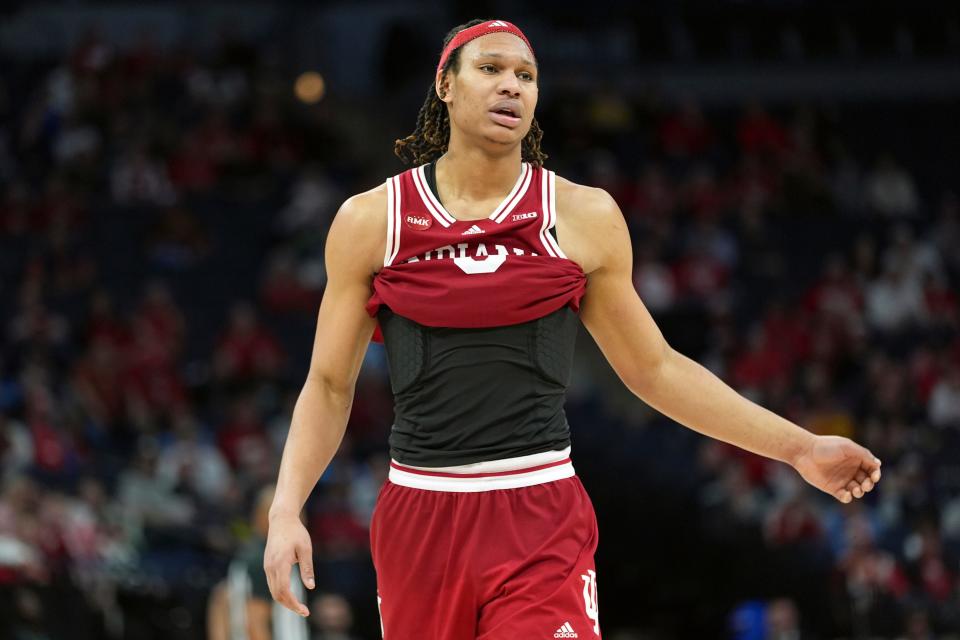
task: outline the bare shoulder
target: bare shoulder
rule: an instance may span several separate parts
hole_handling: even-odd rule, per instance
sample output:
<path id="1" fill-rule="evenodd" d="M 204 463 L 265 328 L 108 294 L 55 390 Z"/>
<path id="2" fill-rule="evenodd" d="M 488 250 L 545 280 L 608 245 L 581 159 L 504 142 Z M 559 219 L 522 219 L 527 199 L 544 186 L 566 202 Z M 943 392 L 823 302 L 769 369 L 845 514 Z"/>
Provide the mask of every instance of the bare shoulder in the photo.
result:
<path id="1" fill-rule="evenodd" d="M 385 185 L 381 184 L 370 190 L 349 197 L 341 206 L 334 219 L 334 223 L 344 227 L 348 227 L 353 231 L 368 231 L 372 232 L 381 229 L 386 233 L 387 215 L 387 194 Z"/>
<path id="2" fill-rule="evenodd" d="M 613 197 L 603 189 L 579 184 L 558 176 L 556 180 L 557 222 L 558 239 L 564 252 L 582 267 L 585 273 L 590 273 L 611 263 L 618 254 L 630 254 L 630 242 L 626 222 L 620 209 Z"/>
<path id="3" fill-rule="evenodd" d="M 372 275 L 382 268 L 386 241 L 387 213 L 387 196 L 385 184 L 381 184 L 375 188 L 352 196 L 342 204 L 333 221 L 327 239 L 327 262 L 343 258 L 359 264 Z"/>
<path id="4" fill-rule="evenodd" d="M 616 203 L 610 194 L 603 189 L 579 184 L 558 175 L 556 179 L 556 190 L 559 204 L 562 197 L 564 202 L 571 206 L 571 210 L 594 213 L 603 210 L 616 209 L 620 213 Z"/>

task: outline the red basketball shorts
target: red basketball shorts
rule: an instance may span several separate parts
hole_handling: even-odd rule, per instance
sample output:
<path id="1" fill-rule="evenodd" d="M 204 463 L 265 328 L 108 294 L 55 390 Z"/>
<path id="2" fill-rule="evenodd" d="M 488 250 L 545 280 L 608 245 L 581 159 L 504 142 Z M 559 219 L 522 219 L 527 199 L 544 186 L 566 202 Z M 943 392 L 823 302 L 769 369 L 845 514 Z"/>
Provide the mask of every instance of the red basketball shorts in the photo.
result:
<path id="1" fill-rule="evenodd" d="M 589 640 L 600 638 L 594 556 L 599 536 L 593 507 L 571 464 L 568 450 L 453 467 L 425 469 L 392 463 L 390 474 L 380 493 L 371 524 L 371 538 L 384 640 L 547 640 L 571 638 Z"/>

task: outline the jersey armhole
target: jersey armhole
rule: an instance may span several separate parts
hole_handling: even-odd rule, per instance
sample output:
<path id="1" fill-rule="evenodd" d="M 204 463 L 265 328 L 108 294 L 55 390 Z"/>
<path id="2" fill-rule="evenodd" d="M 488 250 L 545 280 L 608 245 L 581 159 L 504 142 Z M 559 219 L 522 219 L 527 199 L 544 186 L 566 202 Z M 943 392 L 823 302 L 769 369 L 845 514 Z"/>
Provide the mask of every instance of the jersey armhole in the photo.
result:
<path id="1" fill-rule="evenodd" d="M 386 183 L 387 193 L 387 234 L 383 268 L 390 266 L 396 257 L 399 249 L 401 225 L 400 211 L 401 205 L 401 192 L 399 175 L 387 179 Z"/>
<path id="2" fill-rule="evenodd" d="M 556 207 L 556 195 L 555 180 L 556 176 L 554 172 L 544 169 L 546 176 L 547 190 L 546 199 L 544 206 L 549 221 L 547 229 L 549 233 L 552 248 L 556 253 L 558 257 L 567 258 L 559 245 L 556 227 L 557 216 Z"/>

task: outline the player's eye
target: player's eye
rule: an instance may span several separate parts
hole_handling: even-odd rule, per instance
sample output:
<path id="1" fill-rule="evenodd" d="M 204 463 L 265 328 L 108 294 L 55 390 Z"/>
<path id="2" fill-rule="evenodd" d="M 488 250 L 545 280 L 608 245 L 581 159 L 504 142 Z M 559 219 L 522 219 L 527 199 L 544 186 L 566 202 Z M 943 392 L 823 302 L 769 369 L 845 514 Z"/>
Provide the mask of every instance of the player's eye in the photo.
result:
<path id="1" fill-rule="evenodd" d="M 522 80 L 527 81 L 533 81 L 534 79 L 533 75 L 531 73 L 527 72 L 522 72 L 518 75 Z"/>
<path id="2" fill-rule="evenodd" d="M 490 64 L 484 64 L 479 67 L 482 71 L 487 72 L 494 72 L 496 71 L 496 67 L 494 65 Z"/>

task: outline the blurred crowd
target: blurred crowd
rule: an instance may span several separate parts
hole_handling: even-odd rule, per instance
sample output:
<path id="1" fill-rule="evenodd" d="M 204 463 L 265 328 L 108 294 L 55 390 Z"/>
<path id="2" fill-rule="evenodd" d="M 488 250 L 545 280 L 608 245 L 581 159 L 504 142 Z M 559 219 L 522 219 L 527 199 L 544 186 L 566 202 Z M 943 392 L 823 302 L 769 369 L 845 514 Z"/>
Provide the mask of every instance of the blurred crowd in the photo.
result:
<path id="1" fill-rule="evenodd" d="M 263 536 L 250 514 L 258 491 L 272 482 L 309 355 L 314 317 L 325 283 L 322 249 L 326 228 L 343 198 L 384 178 L 359 165 L 331 108 L 296 103 L 291 76 L 260 51 L 226 33 L 210 55 L 186 47 L 161 51 L 144 33 L 138 46 L 121 52 L 90 32 L 64 61 L 0 69 L 0 572 L 0 638 L 203 637 L 207 598 L 239 551 Z M 704 438 L 682 436 L 669 451 L 641 447 L 611 452 L 638 467 L 671 461 L 696 509 L 684 514 L 700 545 L 760 565 L 788 552 L 801 579 L 714 596 L 727 635 L 746 638 L 881 637 L 929 638 L 960 626 L 960 200 L 949 184 L 921 184 L 894 144 L 880 150 L 849 135 L 843 110 L 802 106 L 781 110 L 750 102 L 737 112 L 705 112 L 693 99 L 628 98 L 609 91 L 546 100 L 538 112 L 550 165 L 564 176 L 611 191 L 623 209 L 634 240 L 635 286 L 673 344 L 716 372 L 742 393 L 814 432 L 855 437 L 883 460 L 883 482 L 867 499 L 844 507 L 813 491 L 787 468 Z M 368 522 L 387 469 L 391 403 L 383 352 L 371 346 L 360 380 L 346 441 L 307 506 L 305 517 L 314 542 L 319 592 L 311 633 L 319 640 L 378 637 L 374 578 L 368 550 Z M 606 451 L 604 443 L 644 439 L 664 421 L 624 395 L 597 358 L 581 353 L 570 409 L 575 449 Z M 610 637 L 622 639 L 680 637 L 629 618 L 626 590 L 612 577 L 600 587 Z M 595 497 L 620 481 L 584 464 L 582 476 Z M 602 547 L 601 567 L 621 553 L 614 534 Z M 597 498 L 602 532 L 620 526 Z M 413 112 L 395 114 L 404 133 L 413 126 Z M 831 594 L 827 610 L 811 611 L 818 594 Z M 363 141 L 388 154 L 392 139 Z"/>

